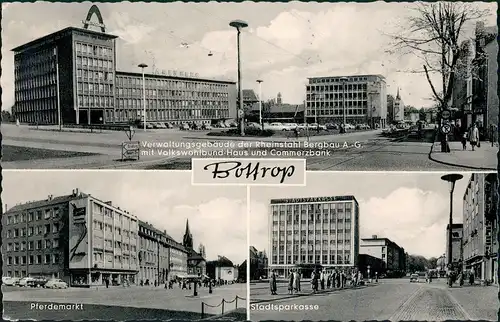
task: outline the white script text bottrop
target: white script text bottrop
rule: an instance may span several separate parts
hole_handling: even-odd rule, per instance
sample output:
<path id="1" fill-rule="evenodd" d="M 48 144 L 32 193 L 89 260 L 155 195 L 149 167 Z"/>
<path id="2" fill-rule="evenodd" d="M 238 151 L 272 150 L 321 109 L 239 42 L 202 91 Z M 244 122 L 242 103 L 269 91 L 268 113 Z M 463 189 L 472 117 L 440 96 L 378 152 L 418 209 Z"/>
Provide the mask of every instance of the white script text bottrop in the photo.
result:
<path id="1" fill-rule="evenodd" d="M 259 162 L 254 163 L 250 162 L 245 164 L 238 161 L 223 161 L 209 164 L 204 167 L 204 171 L 211 171 L 214 179 L 224 179 L 229 177 L 232 175 L 237 178 L 243 177 L 256 181 L 260 178 L 264 178 L 267 176 L 274 178 L 279 178 L 280 183 L 284 183 L 286 178 L 293 176 L 296 167 L 292 165 L 281 167 L 277 166 L 273 167 L 267 167 L 261 166 Z"/>

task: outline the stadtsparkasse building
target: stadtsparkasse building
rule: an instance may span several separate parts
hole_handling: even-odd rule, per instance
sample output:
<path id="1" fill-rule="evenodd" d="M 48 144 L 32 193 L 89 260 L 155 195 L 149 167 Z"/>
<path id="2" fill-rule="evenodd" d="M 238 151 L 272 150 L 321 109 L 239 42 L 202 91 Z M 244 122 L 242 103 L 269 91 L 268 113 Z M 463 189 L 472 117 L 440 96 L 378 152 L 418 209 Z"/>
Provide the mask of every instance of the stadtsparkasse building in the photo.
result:
<path id="1" fill-rule="evenodd" d="M 83 28 L 69 27 L 26 43 L 13 49 L 15 70 L 15 104 L 12 109 L 13 114 L 21 123 L 52 124 L 86 124 L 125 123 L 142 119 L 144 112 L 144 95 L 146 100 L 146 121 L 151 122 L 159 121 L 177 123 L 196 121 L 209 124 L 212 120 L 231 119 L 236 117 L 236 103 L 237 91 L 235 82 L 200 78 L 197 74 L 173 71 L 144 75 L 145 83 L 145 94 L 143 94 L 143 75 L 139 67 L 135 66 L 137 72 L 124 72 L 116 70 L 116 44 L 117 36 L 105 33 L 105 29 L 99 9 L 94 4 L 89 12 Z M 100 31 L 88 30 L 89 25 L 100 28 Z M 99 23 L 90 21 L 93 15 L 97 16 Z"/>

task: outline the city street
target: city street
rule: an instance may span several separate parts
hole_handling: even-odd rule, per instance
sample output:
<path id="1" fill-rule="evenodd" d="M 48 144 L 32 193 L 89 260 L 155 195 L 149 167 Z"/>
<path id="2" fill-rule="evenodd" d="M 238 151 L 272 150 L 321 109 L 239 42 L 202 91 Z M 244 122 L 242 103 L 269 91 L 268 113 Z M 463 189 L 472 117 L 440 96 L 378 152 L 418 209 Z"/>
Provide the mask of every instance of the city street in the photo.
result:
<path id="1" fill-rule="evenodd" d="M 207 136 L 205 131 L 182 131 L 174 129 L 163 129 L 143 131 L 139 129 L 132 140 L 144 143 L 171 144 L 191 144 L 192 147 L 182 147 L 143 149 L 140 160 L 123 162 L 119 160 L 121 156 L 121 143 L 127 140 L 126 134 L 121 132 L 105 131 L 97 133 L 71 131 L 62 133 L 53 131 L 31 129 L 25 126 L 17 127 L 11 124 L 2 125 L 4 151 L 2 164 L 5 169 L 68 169 L 95 169 L 118 168 L 147 169 L 174 169 L 185 170 L 190 169 L 192 153 L 204 151 L 206 155 L 194 154 L 195 157 L 307 158 L 307 170 L 349 170 L 353 171 L 374 170 L 396 170 L 403 171 L 414 170 L 436 171 L 451 170 L 465 170 L 466 168 L 452 165 L 458 163 L 454 155 L 452 162 L 433 161 L 428 157 L 433 144 L 422 142 L 406 142 L 382 137 L 380 131 L 370 131 L 314 136 L 308 138 L 257 138 L 251 137 L 235 138 Z M 234 147 L 230 148 L 204 147 L 200 149 L 193 146 L 208 142 Z M 299 147 L 268 147 L 263 144 L 280 143 L 295 143 Z M 309 155 L 305 155 L 300 151 L 308 151 Z M 480 157 L 475 163 L 482 162 Z M 217 155 L 209 154 L 217 151 Z M 159 153 L 159 149 L 166 153 Z"/>
<path id="2" fill-rule="evenodd" d="M 246 308 L 246 284 L 236 284 L 213 288 L 213 293 L 209 295 L 207 287 L 199 289 L 197 298 L 193 296 L 193 290 L 182 290 L 177 287 L 171 290 L 167 290 L 162 287 L 146 287 L 133 286 L 129 288 L 117 287 L 106 288 L 102 287 L 88 289 L 72 288 L 63 290 L 41 289 L 29 289 L 9 288 L 1 289 L 4 293 L 4 316 L 13 319 L 33 319 L 37 320 L 50 319 L 56 320 L 63 319 L 73 320 L 90 319 L 103 319 L 111 317 L 115 320 L 165 319 L 201 319 L 201 313 L 202 301 L 206 304 L 204 308 L 205 317 L 223 314 L 221 306 L 214 308 L 206 305 L 217 306 L 224 300 L 233 303 L 224 303 L 224 313 L 236 310 L 235 296 L 239 297 L 237 305 L 239 309 Z M 48 303 L 83 304 L 83 310 L 51 311 L 34 310 L 29 307 L 34 303 Z"/>
<path id="3" fill-rule="evenodd" d="M 343 321 L 354 320 L 358 321 L 367 320 L 380 320 L 401 321 L 420 320 L 433 321 L 456 320 L 487 320 L 496 321 L 498 310 L 498 287 L 456 287 L 449 289 L 446 285 L 444 280 L 435 280 L 430 284 L 422 283 L 409 283 L 408 278 L 390 279 L 379 280 L 379 284 L 353 289 L 336 290 L 312 295 L 285 298 L 287 293 L 285 283 L 278 288 L 278 295 L 274 296 L 275 300 L 256 303 L 257 307 L 251 307 L 251 321 L 268 320 L 287 320 L 291 321 L 306 320 L 336 320 Z M 317 305 L 317 310 L 311 309 L 304 311 L 289 309 L 283 306 L 280 312 L 277 307 L 265 307 L 270 304 L 276 306 L 285 305 Z M 251 295 L 252 306 L 254 299 L 259 295 Z M 260 291 L 252 291 L 252 294 L 261 293 Z"/>

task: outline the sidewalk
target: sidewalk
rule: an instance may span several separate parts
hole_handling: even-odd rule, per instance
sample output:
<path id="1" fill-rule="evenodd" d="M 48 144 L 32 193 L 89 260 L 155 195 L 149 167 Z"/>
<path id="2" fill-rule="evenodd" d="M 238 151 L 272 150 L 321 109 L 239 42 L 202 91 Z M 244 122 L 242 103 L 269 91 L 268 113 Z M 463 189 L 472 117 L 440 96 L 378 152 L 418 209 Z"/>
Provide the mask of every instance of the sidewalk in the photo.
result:
<path id="1" fill-rule="evenodd" d="M 498 310 L 499 288 L 497 284 L 492 286 L 474 286 L 454 287 L 448 289 L 453 298 L 468 312 L 472 320 L 483 320 L 498 321 Z"/>
<path id="2" fill-rule="evenodd" d="M 445 153 L 441 152 L 441 146 L 440 142 L 434 143 L 429 154 L 429 159 L 435 162 L 451 166 L 455 166 L 475 170 L 496 170 L 498 161 L 497 160 L 497 154 L 499 150 L 498 144 L 496 144 L 492 147 L 489 141 L 481 142 L 481 147 L 472 151 L 469 143 L 467 147 L 467 150 L 463 151 L 461 142 L 449 142 L 451 153 Z"/>

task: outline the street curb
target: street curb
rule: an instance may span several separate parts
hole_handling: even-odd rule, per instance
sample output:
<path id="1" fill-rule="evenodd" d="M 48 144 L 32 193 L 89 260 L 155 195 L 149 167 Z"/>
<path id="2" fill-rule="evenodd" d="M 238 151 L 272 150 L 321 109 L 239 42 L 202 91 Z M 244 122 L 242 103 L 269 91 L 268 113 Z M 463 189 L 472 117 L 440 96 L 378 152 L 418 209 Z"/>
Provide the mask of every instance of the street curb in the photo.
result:
<path id="1" fill-rule="evenodd" d="M 261 303 L 265 303 L 270 302 L 283 300 L 292 298 L 305 297 L 313 296 L 321 294 L 330 294 L 336 292 L 342 291 L 343 290 L 347 290 L 364 289 L 364 288 L 377 286 L 379 284 L 370 284 L 372 285 L 367 285 L 359 287 L 352 287 L 340 289 L 331 290 L 327 290 L 315 293 L 303 294 L 297 294 L 284 297 L 276 298 L 265 300 L 258 300 L 252 301 L 251 299 L 251 304 Z"/>
<path id="2" fill-rule="evenodd" d="M 464 165 L 456 164 L 449 162 L 438 160 L 432 157 L 434 146 L 435 143 L 432 143 L 430 151 L 428 155 L 429 160 L 430 160 L 437 163 L 449 166 L 460 167 L 467 169 L 474 170 L 491 171 L 493 170 L 494 171 L 498 170 L 495 168 L 479 167 L 475 167 Z"/>

